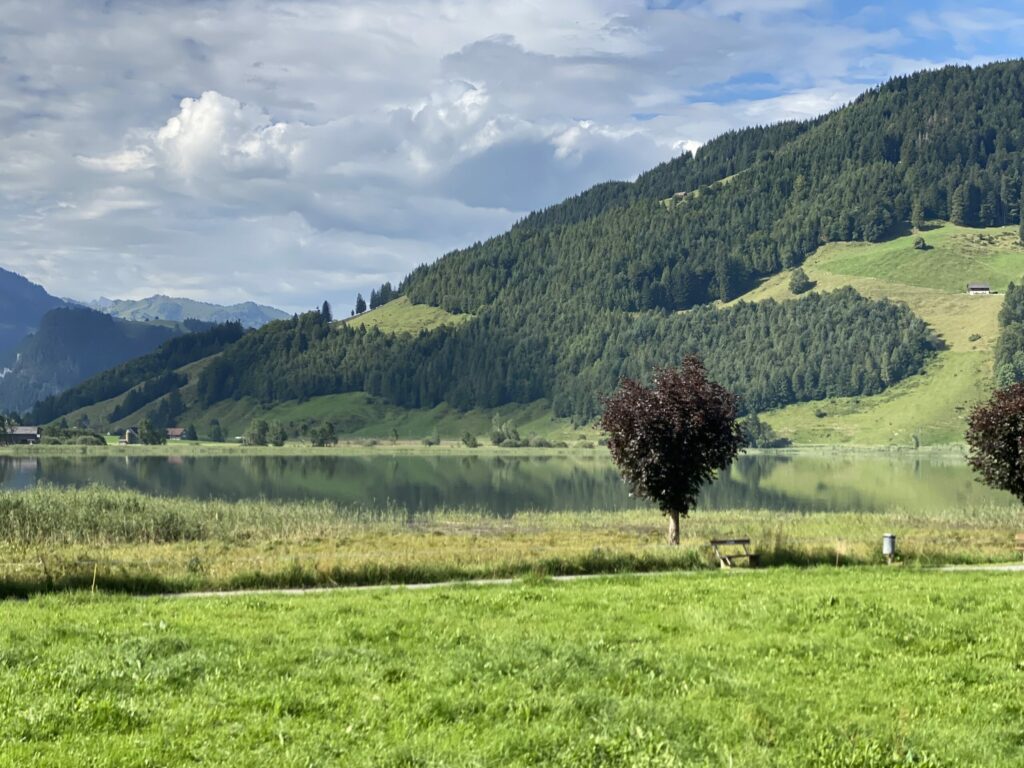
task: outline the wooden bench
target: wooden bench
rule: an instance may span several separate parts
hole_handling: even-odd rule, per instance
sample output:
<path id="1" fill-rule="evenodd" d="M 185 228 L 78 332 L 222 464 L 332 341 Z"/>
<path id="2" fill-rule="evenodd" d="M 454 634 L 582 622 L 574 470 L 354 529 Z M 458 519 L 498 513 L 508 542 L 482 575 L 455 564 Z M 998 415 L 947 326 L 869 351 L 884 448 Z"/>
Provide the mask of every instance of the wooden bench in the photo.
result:
<path id="1" fill-rule="evenodd" d="M 1020 553 L 1024 554 L 1024 533 L 1019 533 L 1015 535 L 1015 550 Z"/>
<path id="2" fill-rule="evenodd" d="M 730 539 L 715 539 L 710 541 L 711 546 L 722 568 L 732 568 L 735 564 L 735 560 L 745 558 L 751 568 L 759 566 L 759 554 L 750 551 L 750 538 L 732 538 Z M 742 551 L 727 552 L 723 551 L 723 547 L 741 547 Z"/>

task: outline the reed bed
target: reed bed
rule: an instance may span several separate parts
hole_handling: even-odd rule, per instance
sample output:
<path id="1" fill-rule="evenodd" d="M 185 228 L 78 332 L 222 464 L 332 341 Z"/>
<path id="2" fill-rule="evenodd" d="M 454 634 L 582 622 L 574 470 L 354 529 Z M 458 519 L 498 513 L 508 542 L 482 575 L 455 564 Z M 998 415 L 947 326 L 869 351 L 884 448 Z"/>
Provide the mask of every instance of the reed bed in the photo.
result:
<path id="1" fill-rule="evenodd" d="M 683 542 L 678 549 L 664 545 L 664 521 L 655 510 L 640 508 L 622 512 L 522 513 L 510 518 L 497 518 L 482 510 L 453 509 L 414 515 L 399 507 L 385 509 L 341 507 L 327 502 L 282 504 L 265 501 L 230 502 L 151 497 L 136 492 L 95 487 L 74 490 L 43 486 L 25 491 L 0 492 L 0 594 L 18 596 L 47 591 L 90 589 L 143 593 L 254 587 L 298 587 L 438 581 L 475 578 L 715 568 L 708 541 L 721 536 L 750 536 L 764 566 L 867 565 L 881 562 L 880 543 L 883 533 L 896 533 L 901 564 L 912 567 L 957 563 L 1005 562 L 1014 559 L 1013 534 L 1024 529 L 1024 509 L 996 507 L 911 512 L 897 509 L 884 513 L 783 513 L 753 510 L 696 512 L 683 524 Z"/>

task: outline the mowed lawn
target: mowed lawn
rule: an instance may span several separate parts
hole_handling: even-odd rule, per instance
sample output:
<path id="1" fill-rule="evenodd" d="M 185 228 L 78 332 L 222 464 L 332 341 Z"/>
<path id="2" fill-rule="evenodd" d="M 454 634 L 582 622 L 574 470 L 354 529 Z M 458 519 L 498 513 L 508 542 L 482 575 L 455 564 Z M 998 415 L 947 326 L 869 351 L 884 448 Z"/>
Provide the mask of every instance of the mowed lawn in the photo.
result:
<path id="1" fill-rule="evenodd" d="M 625 577 L 568 583 L 528 582 L 511 586 L 336 592 L 310 596 L 240 596 L 206 599 L 90 597 L 87 593 L 0 603 L 0 765 L 112 766 L 136 765 L 413 766 L 902 766 L 1021 765 L 1024 742 L 1024 574 L 943 573 L 874 567 Z"/>

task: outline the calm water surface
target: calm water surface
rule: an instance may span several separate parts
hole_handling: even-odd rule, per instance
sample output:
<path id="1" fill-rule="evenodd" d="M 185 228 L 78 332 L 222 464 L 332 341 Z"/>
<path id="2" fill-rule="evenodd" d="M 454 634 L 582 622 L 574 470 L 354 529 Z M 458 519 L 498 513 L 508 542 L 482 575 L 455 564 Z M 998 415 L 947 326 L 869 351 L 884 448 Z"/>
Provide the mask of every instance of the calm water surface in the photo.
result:
<path id="1" fill-rule="evenodd" d="M 206 499 L 330 500 L 349 507 L 403 509 L 413 513 L 449 508 L 478 509 L 505 516 L 526 510 L 613 510 L 637 507 L 604 453 L 587 456 L 346 456 L 60 457 L 0 457 L 0 489 L 26 489 L 40 483 L 77 487 L 93 483 L 154 494 Z M 865 511 L 945 509 L 991 505 L 1011 506 L 1017 503 L 1007 494 L 993 492 L 977 483 L 961 458 L 857 455 L 744 455 L 704 493 L 699 506 L 705 509 L 741 508 L 786 511 Z"/>

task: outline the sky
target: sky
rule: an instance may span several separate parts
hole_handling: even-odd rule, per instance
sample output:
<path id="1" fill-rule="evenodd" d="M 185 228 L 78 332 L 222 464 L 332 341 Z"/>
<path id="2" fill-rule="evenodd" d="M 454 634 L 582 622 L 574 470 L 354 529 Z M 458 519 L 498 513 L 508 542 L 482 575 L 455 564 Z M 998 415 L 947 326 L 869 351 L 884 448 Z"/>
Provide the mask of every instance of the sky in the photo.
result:
<path id="1" fill-rule="evenodd" d="M 821 114 L 894 75 L 955 62 L 975 64 L 1024 55 L 1024 2 L 900 0 L 876 4 L 820 0 L 389 0 L 320 2 L 305 0 L 0 0 L 0 265 L 42 284 L 53 294 L 77 299 L 138 298 L 160 293 L 223 303 L 253 300 L 298 312 L 328 300 L 345 313 L 356 296 L 459 247 L 500 233 L 525 214 L 608 179 L 628 179 L 729 129 Z"/>

